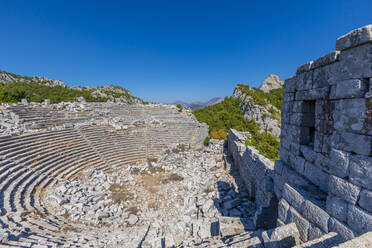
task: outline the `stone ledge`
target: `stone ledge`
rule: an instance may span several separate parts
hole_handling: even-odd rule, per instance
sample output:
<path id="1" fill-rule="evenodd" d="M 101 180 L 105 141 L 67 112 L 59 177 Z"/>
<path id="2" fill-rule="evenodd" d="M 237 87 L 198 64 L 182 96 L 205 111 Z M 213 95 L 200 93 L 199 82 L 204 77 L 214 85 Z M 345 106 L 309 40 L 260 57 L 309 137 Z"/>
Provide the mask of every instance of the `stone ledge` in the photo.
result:
<path id="1" fill-rule="evenodd" d="M 361 45 L 368 42 L 372 42 L 372 24 L 370 24 L 363 27 L 353 30 L 346 34 L 340 37 L 336 40 L 336 50 L 343 51 L 341 50 L 346 50 L 346 49 Z"/>

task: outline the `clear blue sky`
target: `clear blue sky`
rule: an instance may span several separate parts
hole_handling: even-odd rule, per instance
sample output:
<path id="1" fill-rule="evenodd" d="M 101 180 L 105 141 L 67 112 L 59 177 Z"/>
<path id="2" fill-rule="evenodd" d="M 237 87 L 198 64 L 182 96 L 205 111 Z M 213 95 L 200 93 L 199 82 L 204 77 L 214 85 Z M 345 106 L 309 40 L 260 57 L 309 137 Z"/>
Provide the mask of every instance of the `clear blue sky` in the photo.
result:
<path id="1" fill-rule="evenodd" d="M 231 95 L 234 87 L 238 83 L 246 83 L 257 87 L 269 73 L 276 73 L 283 79 L 294 74 L 297 66 L 334 50 L 336 38 L 353 29 L 372 23 L 372 0 L 362 0 L 260 1 L 176 0 L 126 1 L 32 0 L 20 1 L 16 0 L 0 1 L 0 69 L 24 75 L 38 75 L 63 80 L 69 85 L 100 85 L 108 83 L 115 83 L 128 89 L 135 95 L 147 100 L 167 102 L 177 100 L 191 101 L 198 100 L 206 100 L 213 97 Z"/>

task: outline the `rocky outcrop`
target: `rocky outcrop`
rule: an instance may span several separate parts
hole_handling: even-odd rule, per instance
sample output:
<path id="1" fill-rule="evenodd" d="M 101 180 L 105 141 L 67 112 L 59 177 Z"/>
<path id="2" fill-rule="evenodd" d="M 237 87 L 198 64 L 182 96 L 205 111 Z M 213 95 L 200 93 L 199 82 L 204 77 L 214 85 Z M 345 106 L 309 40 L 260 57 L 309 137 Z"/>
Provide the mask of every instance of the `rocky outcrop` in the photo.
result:
<path id="1" fill-rule="evenodd" d="M 262 131 L 271 133 L 279 138 L 281 125 L 280 120 L 274 118 L 272 114 L 269 110 L 272 109 L 280 114 L 280 109 L 278 109 L 274 106 L 270 105 L 266 106 L 261 106 L 263 105 L 256 104 L 251 101 L 251 97 L 242 92 L 237 86 L 234 90 L 233 97 L 237 98 L 241 100 L 241 109 L 243 112 L 245 118 L 255 120 L 260 126 Z"/>
<path id="2" fill-rule="evenodd" d="M 17 82 L 28 82 L 41 83 L 47 86 L 51 87 L 60 86 L 64 88 L 67 88 L 66 83 L 60 80 L 55 80 L 44 77 L 37 77 L 39 76 L 31 77 L 24 77 L 14 74 L 13 74 L 0 70 L 0 82 L 6 83 Z"/>
<path id="3" fill-rule="evenodd" d="M 283 87 L 284 83 L 284 82 L 280 80 L 279 76 L 275 74 L 270 74 L 261 85 L 259 88 L 261 90 L 266 93 L 274 89 L 277 89 Z"/>

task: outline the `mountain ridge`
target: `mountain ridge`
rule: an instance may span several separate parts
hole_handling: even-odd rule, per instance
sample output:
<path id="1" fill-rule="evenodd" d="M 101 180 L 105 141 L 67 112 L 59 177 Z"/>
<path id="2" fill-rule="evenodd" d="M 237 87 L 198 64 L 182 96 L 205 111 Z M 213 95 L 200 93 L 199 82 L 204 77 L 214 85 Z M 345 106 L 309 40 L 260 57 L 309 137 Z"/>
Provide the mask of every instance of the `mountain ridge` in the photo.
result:
<path id="1" fill-rule="evenodd" d="M 109 84 L 95 87 L 91 86 L 78 86 L 68 87 L 66 83 L 60 80 L 56 80 L 40 76 L 22 76 L 12 73 L 0 70 L 0 103 L 14 103 L 19 101 L 24 98 L 30 101 L 37 102 L 41 102 L 48 98 L 53 103 L 58 103 L 64 101 L 73 101 L 82 100 L 82 96 L 87 102 L 104 102 L 111 101 L 131 104 L 136 103 L 147 103 L 139 98 L 132 95 L 130 91 L 120 86 Z"/>

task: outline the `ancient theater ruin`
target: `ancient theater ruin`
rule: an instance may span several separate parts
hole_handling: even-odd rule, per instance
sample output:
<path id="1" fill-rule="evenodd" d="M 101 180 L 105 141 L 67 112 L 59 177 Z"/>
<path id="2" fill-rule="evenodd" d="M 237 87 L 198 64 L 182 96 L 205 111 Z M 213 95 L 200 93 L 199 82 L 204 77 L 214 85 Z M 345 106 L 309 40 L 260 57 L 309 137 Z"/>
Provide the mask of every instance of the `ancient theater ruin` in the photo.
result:
<path id="1" fill-rule="evenodd" d="M 252 137 L 250 133 L 230 130 L 226 140 L 211 140 L 208 147 L 202 143 L 208 135 L 208 126 L 197 121 L 190 110 L 166 104 L 126 104 L 119 102 L 93 103 L 81 102 L 51 104 L 47 99 L 44 103 L 30 103 L 25 100 L 17 104 L 1 104 L 0 110 L 0 247 L 271 247 L 372 247 L 372 24 L 352 31 L 337 39 L 335 51 L 299 67 L 295 75 L 285 81 L 282 112 L 280 160 L 273 162 L 262 155 L 253 147 L 244 142 Z"/>

